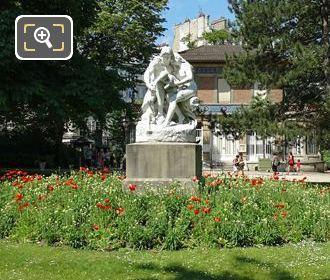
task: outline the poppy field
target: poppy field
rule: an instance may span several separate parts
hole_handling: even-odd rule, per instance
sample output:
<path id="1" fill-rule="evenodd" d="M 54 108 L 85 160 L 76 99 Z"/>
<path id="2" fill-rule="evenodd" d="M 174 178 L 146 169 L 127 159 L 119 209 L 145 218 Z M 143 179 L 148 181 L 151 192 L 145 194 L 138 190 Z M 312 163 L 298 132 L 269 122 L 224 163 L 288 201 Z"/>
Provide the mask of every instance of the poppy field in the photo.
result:
<path id="1" fill-rule="evenodd" d="M 326 242 L 330 240 L 330 188 L 322 186 L 308 184 L 303 180 L 290 182 L 276 176 L 266 180 L 259 178 L 237 178 L 228 173 L 216 175 L 204 174 L 203 178 L 192 178 L 196 185 L 196 192 L 188 194 L 179 183 L 174 183 L 164 192 L 141 191 L 138 186 L 133 185 L 123 188 L 124 177 L 116 174 L 110 174 L 108 170 L 92 171 L 83 168 L 68 175 L 44 177 L 40 175 L 29 175 L 22 171 L 14 170 L 8 172 L 0 178 L 0 238 L 23 242 L 43 243 L 56 246 L 63 245 L 79 248 L 106 250 L 115 250 L 120 248 L 173 250 L 198 247 L 238 247 L 268 245 L 279 245 L 304 241 Z"/>

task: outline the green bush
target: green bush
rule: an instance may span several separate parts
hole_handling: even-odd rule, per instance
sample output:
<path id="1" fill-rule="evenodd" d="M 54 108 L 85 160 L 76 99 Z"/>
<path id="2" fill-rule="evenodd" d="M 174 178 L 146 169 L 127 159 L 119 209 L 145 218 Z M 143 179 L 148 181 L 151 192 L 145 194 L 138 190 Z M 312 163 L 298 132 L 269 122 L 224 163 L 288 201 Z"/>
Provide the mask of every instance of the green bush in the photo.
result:
<path id="1" fill-rule="evenodd" d="M 124 247 L 139 249 L 168 249 L 173 250 L 198 246 L 215 247 L 227 247 L 263 245 L 277 245 L 291 242 L 295 243 L 303 240 L 326 241 L 330 240 L 330 195 L 329 188 L 308 185 L 304 180 L 293 182 L 283 181 L 276 177 L 269 180 L 240 178 L 233 178 L 229 175 L 207 176 L 201 179 L 195 195 L 185 193 L 179 184 L 174 184 L 168 190 L 161 193 L 142 191 L 134 185 L 123 191 L 121 176 L 111 175 L 102 172 L 96 173 L 85 170 L 61 176 L 53 175 L 48 177 L 27 175 L 21 172 L 12 171 L 3 176 L 0 185 L 0 237 L 21 241 L 43 242 L 56 245 L 62 244 L 78 248 L 112 250 Z"/>
<path id="2" fill-rule="evenodd" d="M 330 166 L 330 150 L 325 150 L 323 154 L 323 158 L 326 163 Z"/>

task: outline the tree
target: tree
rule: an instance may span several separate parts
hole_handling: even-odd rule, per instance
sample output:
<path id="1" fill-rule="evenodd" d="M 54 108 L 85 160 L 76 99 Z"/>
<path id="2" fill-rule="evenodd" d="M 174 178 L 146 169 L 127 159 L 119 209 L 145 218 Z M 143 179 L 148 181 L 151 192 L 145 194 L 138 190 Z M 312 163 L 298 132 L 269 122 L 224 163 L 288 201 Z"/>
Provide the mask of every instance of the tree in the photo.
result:
<path id="1" fill-rule="evenodd" d="M 274 117 L 272 121 L 278 124 L 288 123 L 304 123 L 306 133 L 313 129 L 318 131 L 319 137 L 330 128 L 325 121 L 330 115 L 329 99 L 330 95 L 330 68 L 329 59 L 330 55 L 329 40 L 329 28 L 330 2 L 325 0 L 320 1 L 300 0 L 270 0 L 264 1 L 258 0 L 252 1 L 230 0 L 229 4 L 236 17 L 237 23 L 237 28 L 234 32 L 234 36 L 241 42 L 246 52 L 229 60 L 225 72 L 225 77 L 232 86 L 252 85 L 257 82 L 267 89 L 280 88 L 284 89 L 284 100 L 274 113 Z"/>
<path id="2" fill-rule="evenodd" d="M 186 43 L 188 48 L 188 49 L 192 49 L 197 47 L 197 40 L 193 40 L 191 34 L 188 34 L 188 35 L 182 38 L 182 41 Z"/>
<path id="3" fill-rule="evenodd" d="M 29 134 L 29 129 L 38 128 L 42 139 L 51 143 L 54 148 L 54 153 L 59 155 L 64 131 L 64 124 L 70 120 L 80 127 L 84 127 L 86 117 L 92 116 L 104 123 L 108 113 L 126 107 L 120 97 L 120 91 L 134 84 L 137 74 L 141 73 L 149 58 L 156 50 L 155 41 L 164 29 L 162 25 L 164 20 L 161 16 L 161 11 L 166 8 L 167 0 L 106 0 L 102 1 L 92 0 L 62 0 L 45 2 L 41 0 L 21 1 L 10 0 L 0 4 L 0 31 L 2 35 L 0 39 L 0 117 L 3 137 L 9 137 L 17 132 L 25 131 Z M 74 26 L 74 56 L 68 61 L 19 61 L 14 54 L 14 26 L 15 18 L 22 14 L 67 14 L 73 18 Z"/>
<path id="4" fill-rule="evenodd" d="M 231 38 L 230 33 L 228 30 L 213 30 L 210 32 L 204 32 L 202 36 L 209 44 L 215 45 L 219 45 L 224 44 L 228 42 L 230 42 Z"/>

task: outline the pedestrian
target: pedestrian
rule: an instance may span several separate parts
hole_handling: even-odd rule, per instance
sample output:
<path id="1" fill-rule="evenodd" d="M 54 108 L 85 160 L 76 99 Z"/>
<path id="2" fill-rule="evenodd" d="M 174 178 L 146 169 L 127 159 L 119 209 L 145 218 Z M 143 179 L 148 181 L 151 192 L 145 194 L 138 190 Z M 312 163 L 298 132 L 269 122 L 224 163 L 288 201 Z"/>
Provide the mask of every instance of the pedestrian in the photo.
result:
<path id="1" fill-rule="evenodd" d="M 301 167 L 301 163 L 299 158 L 297 161 L 296 167 L 297 169 L 297 173 L 300 173 Z"/>
<path id="2" fill-rule="evenodd" d="M 290 152 L 288 158 L 288 170 L 287 174 L 289 175 L 290 172 L 294 172 L 294 167 L 295 163 L 294 161 L 294 157 L 292 153 L 293 152 Z"/>
<path id="3" fill-rule="evenodd" d="M 238 165 L 237 170 L 238 168 L 238 175 L 240 172 L 243 178 L 244 176 L 244 170 L 245 164 L 243 156 L 243 153 L 241 152 L 240 151 L 238 161 Z"/>
<path id="4" fill-rule="evenodd" d="M 275 176 L 278 172 L 278 167 L 280 163 L 278 155 L 275 153 L 273 153 L 272 164 L 272 170 Z"/>
<path id="5" fill-rule="evenodd" d="M 238 171 L 239 159 L 239 155 L 236 155 L 236 156 L 233 161 L 233 171 L 234 175 L 238 175 Z"/>
<path id="6" fill-rule="evenodd" d="M 110 168 L 110 154 L 109 149 L 106 149 L 104 155 L 105 163 L 105 167 Z"/>
<path id="7" fill-rule="evenodd" d="M 93 153 L 91 148 L 88 148 L 85 155 L 86 164 L 88 168 L 91 168 L 92 162 L 92 155 Z"/>
<path id="8" fill-rule="evenodd" d="M 97 167 L 103 169 L 104 165 L 104 153 L 103 149 L 100 149 L 97 155 Z"/>

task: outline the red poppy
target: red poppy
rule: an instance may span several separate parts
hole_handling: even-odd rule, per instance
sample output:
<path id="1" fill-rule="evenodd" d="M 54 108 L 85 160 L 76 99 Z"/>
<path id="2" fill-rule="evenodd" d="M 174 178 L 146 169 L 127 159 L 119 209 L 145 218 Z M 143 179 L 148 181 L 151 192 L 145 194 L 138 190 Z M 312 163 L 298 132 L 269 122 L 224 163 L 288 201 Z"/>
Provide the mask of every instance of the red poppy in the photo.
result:
<path id="1" fill-rule="evenodd" d="M 106 175 L 101 175 L 101 179 L 103 182 L 106 178 Z"/>
<path id="2" fill-rule="evenodd" d="M 211 208 L 209 208 L 204 207 L 203 206 L 202 211 L 206 214 L 211 212 Z"/>
<path id="3" fill-rule="evenodd" d="M 205 200 L 205 204 L 209 204 L 209 200 Z"/>
<path id="4" fill-rule="evenodd" d="M 78 185 L 76 184 L 72 184 L 70 187 L 75 190 L 79 189 L 78 188 Z"/>
<path id="5" fill-rule="evenodd" d="M 219 178 L 216 182 L 217 185 L 220 185 L 224 183 L 224 181 L 220 179 Z"/>
<path id="6" fill-rule="evenodd" d="M 104 201 L 105 203 L 109 203 L 111 201 L 109 199 L 105 199 Z"/>
<path id="7" fill-rule="evenodd" d="M 216 181 L 213 181 L 213 182 L 206 184 L 210 187 L 216 187 L 217 185 Z"/>
<path id="8" fill-rule="evenodd" d="M 283 218 L 287 217 L 288 215 L 288 213 L 286 212 L 282 212 L 281 214 Z"/>
<path id="9" fill-rule="evenodd" d="M 193 182 L 198 182 L 198 180 L 197 176 L 193 176 L 192 179 Z"/>
<path id="10" fill-rule="evenodd" d="M 93 230 L 98 231 L 100 228 L 100 226 L 96 224 L 93 224 L 92 227 Z"/>
<path id="11" fill-rule="evenodd" d="M 195 209 L 194 212 L 195 215 L 198 215 L 200 211 L 199 209 Z"/>
<path id="12" fill-rule="evenodd" d="M 137 186 L 134 184 L 129 184 L 129 190 L 131 191 L 135 191 Z"/>
<path id="13" fill-rule="evenodd" d="M 216 222 L 220 222 L 221 220 L 221 218 L 219 217 L 215 217 L 213 220 Z"/>
<path id="14" fill-rule="evenodd" d="M 195 196 L 191 196 L 190 200 L 192 201 L 199 202 L 201 201 L 201 199 Z"/>
<path id="15" fill-rule="evenodd" d="M 277 220 L 278 218 L 277 214 L 276 216 L 275 214 L 273 217 L 274 220 Z"/>
<path id="16" fill-rule="evenodd" d="M 25 203 L 20 205 L 19 204 L 18 210 L 22 210 L 28 207 L 30 203 L 28 202 Z"/>
<path id="17" fill-rule="evenodd" d="M 52 185 L 48 185 L 47 188 L 50 192 L 54 191 L 54 187 Z"/>
<path id="18" fill-rule="evenodd" d="M 70 179 L 66 181 L 65 184 L 66 186 L 70 186 L 75 183 L 73 179 Z"/>
<path id="19" fill-rule="evenodd" d="M 116 209 L 116 213 L 119 215 L 123 214 L 125 210 L 124 208 L 120 207 Z"/>
<path id="20" fill-rule="evenodd" d="M 273 206 L 276 208 L 281 209 L 285 208 L 285 205 L 283 204 L 278 204 Z"/>
<path id="21" fill-rule="evenodd" d="M 96 206 L 97 208 L 105 210 L 108 210 L 112 208 L 112 205 L 108 204 L 110 205 L 104 205 L 100 203 L 97 203 Z"/>
<path id="22" fill-rule="evenodd" d="M 22 182 L 25 183 L 31 182 L 35 179 L 31 176 L 24 176 L 26 177 L 22 177 Z"/>
<path id="23" fill-rule="evenodd" d="M 44 196 L 40 195 L 38 197 L 38 201 L 42 201 L 43 197 Z"/>
<path id="24" fill-rule="evenodd" d="M 187 204 L 187 208 L 190 210 L 191 210 L 195 207 L 194 206 L 193 204 L 189 204 L 188 206 Z"/>
<path id="25" fill-rule="evenodd" d="M 258 182 L 258 180 L 257 179 L 253 179 L 251 180 L 252 186 L 256 186 Z"/>
<path id="26" fill-rule="evenodd" d="M 15 198 L 16 202 L 21 200 L 25 197 L 20 193 L 19 193 L 17 194 L 16 194 Z"/>

